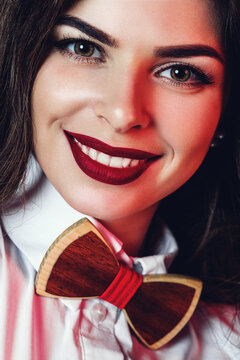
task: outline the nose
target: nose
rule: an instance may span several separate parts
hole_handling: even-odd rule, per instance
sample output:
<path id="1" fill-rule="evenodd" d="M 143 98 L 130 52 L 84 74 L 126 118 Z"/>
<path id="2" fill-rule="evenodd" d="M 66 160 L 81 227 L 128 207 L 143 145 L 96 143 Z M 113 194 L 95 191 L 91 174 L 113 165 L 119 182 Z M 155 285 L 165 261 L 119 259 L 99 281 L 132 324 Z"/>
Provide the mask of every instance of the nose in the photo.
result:
<path id="1" fill-rule="evenodd" d="M 113 71 L 102 88 L 102 93 L 98 102 L 95 108 L 95 115 L 104 120 L 118 133 L 124 133 L 132 129 L 143 129 L 149 126 L 151 118 L 145 105 L 147 101 L 147 82 L 140 69 L 132 66 L 127 70 L 125 66 L 122 72 L 119 66 L 114 72 Z"/>

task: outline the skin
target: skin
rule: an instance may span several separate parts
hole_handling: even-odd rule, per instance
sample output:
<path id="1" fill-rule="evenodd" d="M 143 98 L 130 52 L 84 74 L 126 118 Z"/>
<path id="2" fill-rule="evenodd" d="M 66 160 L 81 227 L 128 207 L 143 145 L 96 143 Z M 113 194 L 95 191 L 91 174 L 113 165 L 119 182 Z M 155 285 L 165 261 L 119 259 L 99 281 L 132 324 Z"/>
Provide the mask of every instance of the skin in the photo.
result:
<path id="1" fill-rule="evenodd" d="M 189 45 L 206 45 L 212 47 L 223 57 L 219 38 L 216 32 L 207 1 L 190 0 L 85 0 L 78 3 L 68 11 L 68 15 L 75 16 L 105 32 L 116 40 L 118 47 L 112 47 L 90 38 L 94 42 L 102 47 L 107 55 L 105 63 L 98 63 L 82 61 L 68 50 L 60 51 L 53 45 L 52 50 L 40 69 L 35 81 L 32 94 L 32 116 L 34 128 L 34 139 L 36 156 L 45 174 L 68 203 L 80 212 L 96 217 L 124 242 L 124 247 L 132 256 L 137 254 L 159 201 L 174 191 L 190 178 L 200 165 L 208 150 L 221 114 L 224 71 L 224 64 L 214 57 L 201 55 L 186 58 L 154 57 L 154 48 L 161 47 Z M 94 180 L 81 171 L 75 161 L 63 131 L 64 129 L 96 138 L 112 146 L 132 148 L 164 155 L 156 161 L 137 179 L 125 185 L 110 185 Z M 212 84 L 202 84 L 192 75 L 187 85 L 174 82 L 166 69 L 166 64 L 189 64 L 207 74 L 211 74 Z M 53 33 L 54 41 L 61 41 L 64 37 L 90 39 L 83 32 L 68 25 L 57 25 Z"/>

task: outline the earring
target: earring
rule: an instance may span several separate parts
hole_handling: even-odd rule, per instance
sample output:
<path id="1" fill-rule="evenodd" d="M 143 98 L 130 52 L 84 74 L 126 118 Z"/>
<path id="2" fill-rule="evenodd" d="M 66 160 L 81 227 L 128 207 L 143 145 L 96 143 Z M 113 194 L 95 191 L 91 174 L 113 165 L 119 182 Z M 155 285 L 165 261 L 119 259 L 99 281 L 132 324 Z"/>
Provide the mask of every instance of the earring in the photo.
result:
<path id="1" fill-rule="evenodd" d="M 224 133 L 219 133 L 215 134 L 211 143 L 210 146 L 211 147 L 213 148 L 219 146 L 221 142 L 224 138 Z"/>

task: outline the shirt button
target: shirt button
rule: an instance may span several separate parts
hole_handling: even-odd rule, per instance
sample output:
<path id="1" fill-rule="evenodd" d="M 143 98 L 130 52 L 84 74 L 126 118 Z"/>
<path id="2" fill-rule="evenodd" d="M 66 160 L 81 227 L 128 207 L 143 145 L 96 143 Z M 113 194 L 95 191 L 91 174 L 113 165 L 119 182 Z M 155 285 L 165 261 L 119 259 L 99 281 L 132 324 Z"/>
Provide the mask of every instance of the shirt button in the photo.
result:
<path id="1" fill-rule="evenodd" d="M 108 311 L 106 307 L 102 304 L 100 303 L 94 304 L 91 310 L 91 316 L 93 323 L 98 324 L 104 321 L 107 315 Z"/>

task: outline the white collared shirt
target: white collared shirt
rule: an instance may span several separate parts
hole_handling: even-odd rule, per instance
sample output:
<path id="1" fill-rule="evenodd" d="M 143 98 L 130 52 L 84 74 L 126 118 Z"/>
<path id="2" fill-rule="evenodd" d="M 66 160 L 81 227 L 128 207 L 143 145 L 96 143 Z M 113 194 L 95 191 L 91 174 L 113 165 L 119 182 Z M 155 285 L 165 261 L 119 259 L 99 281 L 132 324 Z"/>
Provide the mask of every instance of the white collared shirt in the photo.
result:
<path id="1" fill-rule="evenodd" d="M 4 233 L 0 235 L 0 360 L 75 360 L 82 359 L 91 360 L 95 359 L 106 360 L 130 359 L 143 360 L 205 360 L 240 359 L 239 334 L 231 330 L 232 309 L 227 306 L 223 308 L 201 303 L 190 321 L 182 331 L 168 344 L 155 352 L 144 347 L 131 332 L 122 312 L 112 305 L 99 299 L 79 300 L 53 299 L 39 296 L 35 294 L 34 283 L 37 270 L 46 251 L 57 236 L 69 226 L 84 216 L 70 207 L 41 173 L 37 171 L 32 179 L 32 173 L 28 176 L 27 199 L 24 207 L 16 201 L 2 218 Z M 131 267 L 134 266 L 144 274 L 155 273 L 165 273 L 169 265 L 177 253 L 177 245 L 170 232 L 166 228 L 159 240 L 159 245 L 155 255 L 142 258 L 132 258 L 127 255 L 122 248 L 122 243 L 98 222 L 94 219 L 90 218 L 111 246 L 119 259 Z"/>

